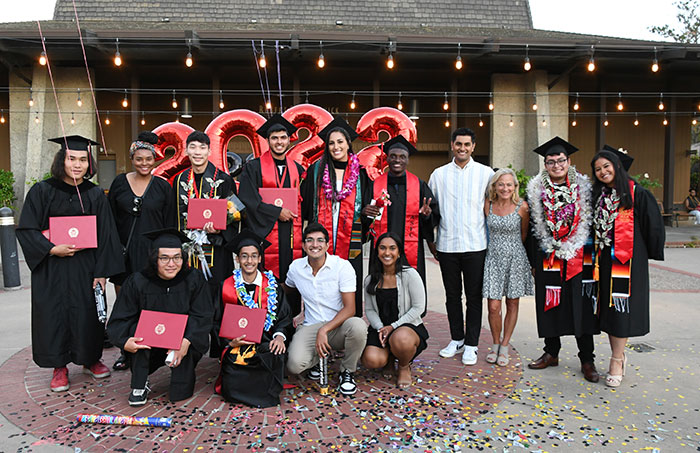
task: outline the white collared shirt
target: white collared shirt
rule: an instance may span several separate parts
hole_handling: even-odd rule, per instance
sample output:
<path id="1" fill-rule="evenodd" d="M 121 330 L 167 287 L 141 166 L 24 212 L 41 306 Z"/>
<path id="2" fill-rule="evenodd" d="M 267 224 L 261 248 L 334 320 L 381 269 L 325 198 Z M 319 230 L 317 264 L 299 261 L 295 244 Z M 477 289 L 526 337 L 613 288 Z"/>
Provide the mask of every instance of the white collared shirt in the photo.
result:
<path id="1" fill-rule="evenodd" d="M 438 202 L 441 217 L 438 227 L 436 246 L 438 251 L 449 253 L 459 253 L 485 250 L 487 246 L 487 237 L 484 210 L 484 204 L 489 181 L 494 172 L 490 167 L 479 163 L 472 158 L 462 169 L 454 161 L 437 168 L 432 173 L 429 180 L 429 186 Z"/>
<path id="2" fill-rule="evenodd" d="M 335 255 L 331 255 L 327 253 L 324 265 L 320 268 L 315 276 L 306 256 L 292 261 L 287 274 L 286 285 L 297 289 L 301 295 L 304 306 L 304 318 L 303 325 L 309 325 L 319 323 L 326 323 L 332 320 L 343 307 L 341 293 L 350 293 L 356 291 L 356 274 L 350 262 Z"/>

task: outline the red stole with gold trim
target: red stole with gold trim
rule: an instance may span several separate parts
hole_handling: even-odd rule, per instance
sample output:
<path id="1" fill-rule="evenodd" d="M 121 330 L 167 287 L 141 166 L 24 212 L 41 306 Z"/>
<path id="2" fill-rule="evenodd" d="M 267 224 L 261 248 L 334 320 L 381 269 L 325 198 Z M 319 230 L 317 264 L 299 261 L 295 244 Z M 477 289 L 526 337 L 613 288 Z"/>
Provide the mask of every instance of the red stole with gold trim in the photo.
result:
<path id="1" fill-rule="evenodd" d="M 403 237 L 405 254 L 409 263 L 413 268 L 417 268 L 418 259 L 420 200 L 420 182 L 418 177 L 410 172 L 406 171 L 406 208 L 404 233 Z M 387 194 L 388 174 L 386 173 L 377 178 L 373 183 L 373 194 L 375 200 L 381 198 L 383 192 Z M 382 216 L 375 224 L 375 238 L 388 231 L 388 212 L 389 206 L 385 206 L 385 211 Z"/>

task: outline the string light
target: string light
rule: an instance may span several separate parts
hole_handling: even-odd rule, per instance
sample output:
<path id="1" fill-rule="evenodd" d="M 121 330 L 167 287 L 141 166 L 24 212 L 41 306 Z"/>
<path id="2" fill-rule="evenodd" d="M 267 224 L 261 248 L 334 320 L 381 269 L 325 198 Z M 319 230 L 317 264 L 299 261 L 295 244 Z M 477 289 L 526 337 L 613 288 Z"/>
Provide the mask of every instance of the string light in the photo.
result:
<path id="1" fill-rule="evenodd" d="M 573 109 L 574 111 L 578 111 L 580 107 L 579 100 L 579 94 L 577 91 L 576 95 L 575 104 L 574 102 Z"/>
<path id="2" fill-rule="evenodd" d="M 318 58 L 317 64 L 318 68 L 323 69 L 325 66 L 325 59 L 323 53 L 323 48 L 322 41 L 320 41 L 320 54 Z"/>
<path id="3" fill-rule="evenodd" d="M 697 119 L 695 115 L 694 114 L 691 123 L 693 125 L 697 125 L 698 123 Z M 4 118 L 0 118 L 0 122 L 4 122 Z"/>
<path id="4" fill-rule="evenodd" d="M 34 120 L 36 124 L 39 124 L 40 120 L 39 118 L 38 111 L 37 111 L 35 115 L 35 119 Z"/>
<path id="5" fill-rule="evenodd" d="M 387 58 L 386 65 L 389 70 L 393 69 L 395 65 L 395 64 L 391 50 Z"/>
<path id="6" fill-rule="evenodd" d="M 537 101 L 536 93 L 533 93 L 533 102 L 531 107 L 533 111 L 537 111 L 538 108 Z"/>
<path id="7" fill-rule="evenodd" d="M 617 109 L 618 111 L 622 111 L 624 108 L 624 106 L 621 97 L 621 93 L 618 93 L 618 100 Z"/>
<path id="8" fill-rule="evenodd" d="M 658 110 L 662 111 L 666 108 L 665 107 L 663 100 L 663 93 L 661 93 L 658 105 Z"/>
<path id="9" fill-rule="evenodd" d="M 129 104 L 129 103 L 127 95 L 127 91 L 125 88 L 124 93 L 124 97 L 122 101 L 122 106 L 123 108 L 127 108 Z"/>
<path id="10" fill-rule="evenodd" d="M 142 110 L 141 114 L 141 118 L 140 123 L 143 127 L 146 123 L 144 113 Z"/>
<path id="11" fill-rule="evenodd" d="M 529 46 L 530 45 L 526 44 L 525 53 L 525 57 L 523 67 L 525 71 L 529 71 L 532 69 L 532 65 L 530 61 L 529 54 Z"/>
<path id="12" fill-rule="evenodd" d="M 310 92 L 306 91 L 305 99 L 305 103 L 309 103 L 309 93 Z"/>
<path id="13" fill-rule="evenodd" d="M 29 90 L 29 98 L 28 103 L 29 107 L 30 107 L 34 106 L 33 93 L 33 91 L 31 87 Z"/>
<path id="14" fill-rule="evenodd" d="M 588 65 L 587 64 L 587 69 L 590 73 L 591 72 L 595 71 L 596 67 L 594 58 L 594 54 L 595 50 L 593 44 L 591 47 L 591 53 Z"/>
<path id="15" fill-rule="evenodd" d="M 42 51 L 40 56 L 39 59 L 39 64 L 43 66 L 45 66 L 47 63 L 47 56 L 45 51 Z"/>
<path id="16" fill-rule="evenodd" d="M 547 126 L 546 117 L 543 117 L 542 121 L 542 125 L 543 127 Z"/>
<path id="17" fill-rule="evenodd" d="M 651 71 L 655 73 L 659 71 L 660 67 L 659 66 L 657 55 L 657 49 L 655 45 L 654 50 L 654 58 L 651 67 Z"/>
<path id="18" fill-rule="evenodd" d="M 458 43 L 458 53 L 455 62 L 455 67 L 457 70 L 461 70 L 463 67 L 463 63 L 461 55 L 461 43 Z"/>
<path id="19" fill-rule="evenodd" d="M 446 117 L 444 124 L 445 127 L 448 128 L 450 127 L 450 122 L 448 118 Z"/>
<path id="20" fill-rule="evenodd" d="M 109 111 L 107 111 L 106 114 L 105 119 L 104 121 L 105 125 L 109 126 L 111 123 L 111 122 L 108 116 L 109 115 Z"/>
<path id="21" fill-rule="evenodd" d="M 176 97 L 176 93 L 174 89 L 172 93 L 172 100 L 171 104 L 173 109 L 177 109 L 178 105 L 178 103 Z"/>
<path id="22" fill-rule="evenodd" d="M 488 108 L 491 111 L 495 110 L 494 109 L 493 93 L 491 92 L 490 94 Z"/>
<path id="23" fill-rule="evenodd" d="M 576 113 L 573 114 L 573 119 L 571 123 L 572 128 L 573 127 L 576 127 L 577 125 Z"/>
<path id="24" fill-rule="evenodd" d="M 268 100 L 265 105 L 266 109 L 267 111 L 268 109 L 268 111 L 272 109 L 272 105 L 270 100 Z"/>
<path id="25" fill-rule="evenodd" d="M 662 123 L 665 127 L 666 126 L 668 125 L 668 121 L 666 115 L 666 113 L 664 113 L 664 117 Z"/>
<path id="26" fill-rule="evenodd" d="M 71 113 L 71 120 L 70 118 L 71 125 L 74 125 L 75 123 L 74 113 L 72 111 Z"/>
<path id="27" fill-rule="evenodd" d="M 5 124 L 6 120 L 4 116 L 4 110 L 2 109 L 0 109 L 0 124 Z"/>
<path id="28" fill-rule="evenodd" d="M 78 107 L 82 107 L 83 103 L 81 99 L 80 90 L 78 87 L 77 92 L 77 98 L 76 103 Z"/>
<path id="29" fill-rule="evenodd" d="M 119 49 L 119 40 L 120 39 L 116 38 L 116 51 L 114 57 L 114 65 L 118 67 L 122 66 L 122 60 L 121 55 Z"/>
<path id="30" fill-rule="evenodd" d="M 219 90 L 219 107 L 220 109 L 224 109 L 225 104 L 224 103 L 222 90 Z"/>
<path id="31" fill-rule="evenodd" d="M 355 96 L 355 92 L 353 91 L 351 103 L 350 102 L 350 107 L 353 111 L 356 107 Z"/>
<path id="32" fill-rule="evenodd" d="M 514 123 L 513 116 L 511 114 L 510 118 L 509 125 L 511 127 L 513 127 Z"/>
<path id="33" fill-rule="evenodd" d="M 479 127 L 483 127 L 484 126 L 484 122 L 483 122 L 481 114 L 479 114 Z"/>
<path id="34" fill-rule="evenodd" d="M 635 127 L 639 126 L 639 122 L 637 113 L 635 113 L 635 118 L 634 123 L 633 123 Z"/>
<path id="35" fill-rule="evenodd" d="M 398 103 L 397 106 L 398 110 L 403 110 L 402 97 L 402 95 L 400 91 L 399 93 Z"/>
<path id="36" fill-rule="evenodd" d="M 188 52 L 186 56 L 185 63 L 188 68 L 193 66 L 193 59 L 191 51 L 191 39 L 189 39 L 188 42 Z"/>
<path id="37" fill-rule="evenodd" d="M 259 67 L 264 68 L 265 68 L 267 64 L 265 55 L 264 50 L 264 41 L 261 41 L 261 54 L 258 60 Z"/>
<path id="38" fill-rule="evenodd" d="M 605 118 L 603 123 L 605 127 L 608 127 L 609 126 L 609 122 L 607 117 L 607 113 L 606 112 L 604 118 Z"/>
<path id="39" fill-rule="evenodd" d="M 447 96 L 447 92 L 445 92 L 444 97 L 443 110 L 445 111 L 449 110 L 449 104 Z"/>
<path id="40" fill-rule="evenodd" d="M 177 123 L 180 123 L 180 117 L 179 112 L 180 111 L 176 112 L 176 118 L 175 122 Z"/>

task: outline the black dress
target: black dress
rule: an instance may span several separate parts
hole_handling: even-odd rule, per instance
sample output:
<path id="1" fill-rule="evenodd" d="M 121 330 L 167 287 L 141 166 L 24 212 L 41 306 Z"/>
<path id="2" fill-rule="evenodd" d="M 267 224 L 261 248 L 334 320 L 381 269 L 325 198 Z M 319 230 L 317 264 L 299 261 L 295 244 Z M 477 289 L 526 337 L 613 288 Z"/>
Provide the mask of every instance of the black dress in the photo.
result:
<path id="1" fill-rule="evenodd" d="M 225 400 L 236 403 L 241 403 L 255 407 L 270 407 L 280 404 L 279 395 L 283 388 L 286 353 L 282 354 L 274 354 L 269 349 L 269 344 L 273 339 L 273 335 L 278 332 L 284 334 L 286 338 L 285 344 L 288 346 L 291 335 L 292 317 L 290 308 L 285 298 L 284 292 L 278 286 L 277 299 L 277 318 L 272 325 L 269 330 L 263 332 L 260 344 L 242 346 L 236 351 L 228 345 L 222 356 L 220 377 L 217 383 L 217 389 Z M 245 284 L 246 289 L 250 294 L 254 294 L 257 285 Z M 229 339 L 221 339 L 223 344 L 227 343 Z"/>
<path id="2" fill-rule="evenodd" d="M 602 249 L 600 253 L 599 272 L 600 272 L 598 304 L 599 308 L 600 330 L 620 338 L 642 336 L 648 333 L 650 324 L 649 307 L 649 278 L 648 259 L 663 260 L 664 256 L 665 230 L 662 217 L 655 199 L 652 194 L 641 186 L 636 185 L 634 195 L 634 235 L 630 274 L 630 283 L 629 312 L 619 312 L 610 306 L 611 269 L 612 263 L 610 248 Z"/>
<path id="3" fill-rule="evenodd" d="M 142 309 L 189 315 L 184 335 L 191 343 L 187 354 L 180 365 L 172 369 L 170 389 L 170 400 L 175 401 L 185 399 L 192 395 L 195 383 L 195 370 L 197 363 L 209 346 L 209 334 L 211 330 L 214 307 L 207 283 L 200 271 L 184 267 L 172 280 L 163 280 L 150 269 L 134 273 L 126 279 L 116 300 L 107 327 L 107 331 L 112 342 L 121 349 L 129 338 L 134 336 Z M 143 389 L 148 375 L 164 364 L 167 350 L 158 348 L 140 350 L 134 354 L 127 353 L 130 358 L 132 374 L 131 387 L 135 389 Z"/>
<path id="4" fill-rule="evenodd" d="M 108 277 L 123 272 L 123 264 L 121 247 L 108 201 L 101 188 L 88 181 L 77 186 L 84 208 L 83 213 L 76 187 L 53 178 L 34 184 L 28 192 L 17 229 L 17 236 L 31 272 L 32 349 L 34 362 L 41 367 L 62 367 L 70 362 L 89 367 L 101 359 L 104 335 L 104 325 L 98 320 L 92 284 L 95 277 Z M 54 245 L 41 232 L 49 228 L 49 217 L 95 215 L 97 219 L 97 248 L 81 250 L 71 257 L 58 257 L 48 254 Z"/>
<path id="5" fill-rule="evenodd" d="M 125 279 L 131 274 L 145 268 L 147 262 L 151 241 L 143 235 L 143 233 L 175 226 L 174 203 L 174 197 L 171 187 L 167 181 L 157 176 L 153 176 L 150 185 L 140 198 L 135 195 L 128 181 L 126 174 L 120 174 L 114 180 L 109 190 L 108 197 L 115 220 L 121 244 L 125 247 L 129 244 L 125 259 L 125 273 L 110 278 L 115 285 L 122 285 Z M 135 204 L 135 199 L 141 199 L 137 208 Z M 132 236 L 129 241 L 130 231 Z"/>

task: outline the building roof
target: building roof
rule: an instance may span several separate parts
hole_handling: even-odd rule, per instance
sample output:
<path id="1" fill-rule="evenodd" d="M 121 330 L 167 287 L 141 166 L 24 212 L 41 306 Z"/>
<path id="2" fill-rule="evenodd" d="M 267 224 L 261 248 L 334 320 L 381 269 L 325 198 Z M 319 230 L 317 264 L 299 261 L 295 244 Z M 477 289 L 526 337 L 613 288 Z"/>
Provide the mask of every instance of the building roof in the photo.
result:
<path id="1" fill-rule="evenodd" d="M 335 25 L 337 21 L 342 21 L 343 25 L 364 26 L 400 25 L 401 27 L 494 28 L 529 29 L 533 28 L 528 0 L 382 0 L 228 0 L 170 0 L 150 1 L 76 0 L 77 9 L 80 20 L 94 20 L 148 22 L 205 22 L 237 24 L 256 22 L 262 24 Z M 54 20 L 73 20 L 75 15 L 72 0 L 57 0 L 54 12 Z"/>

